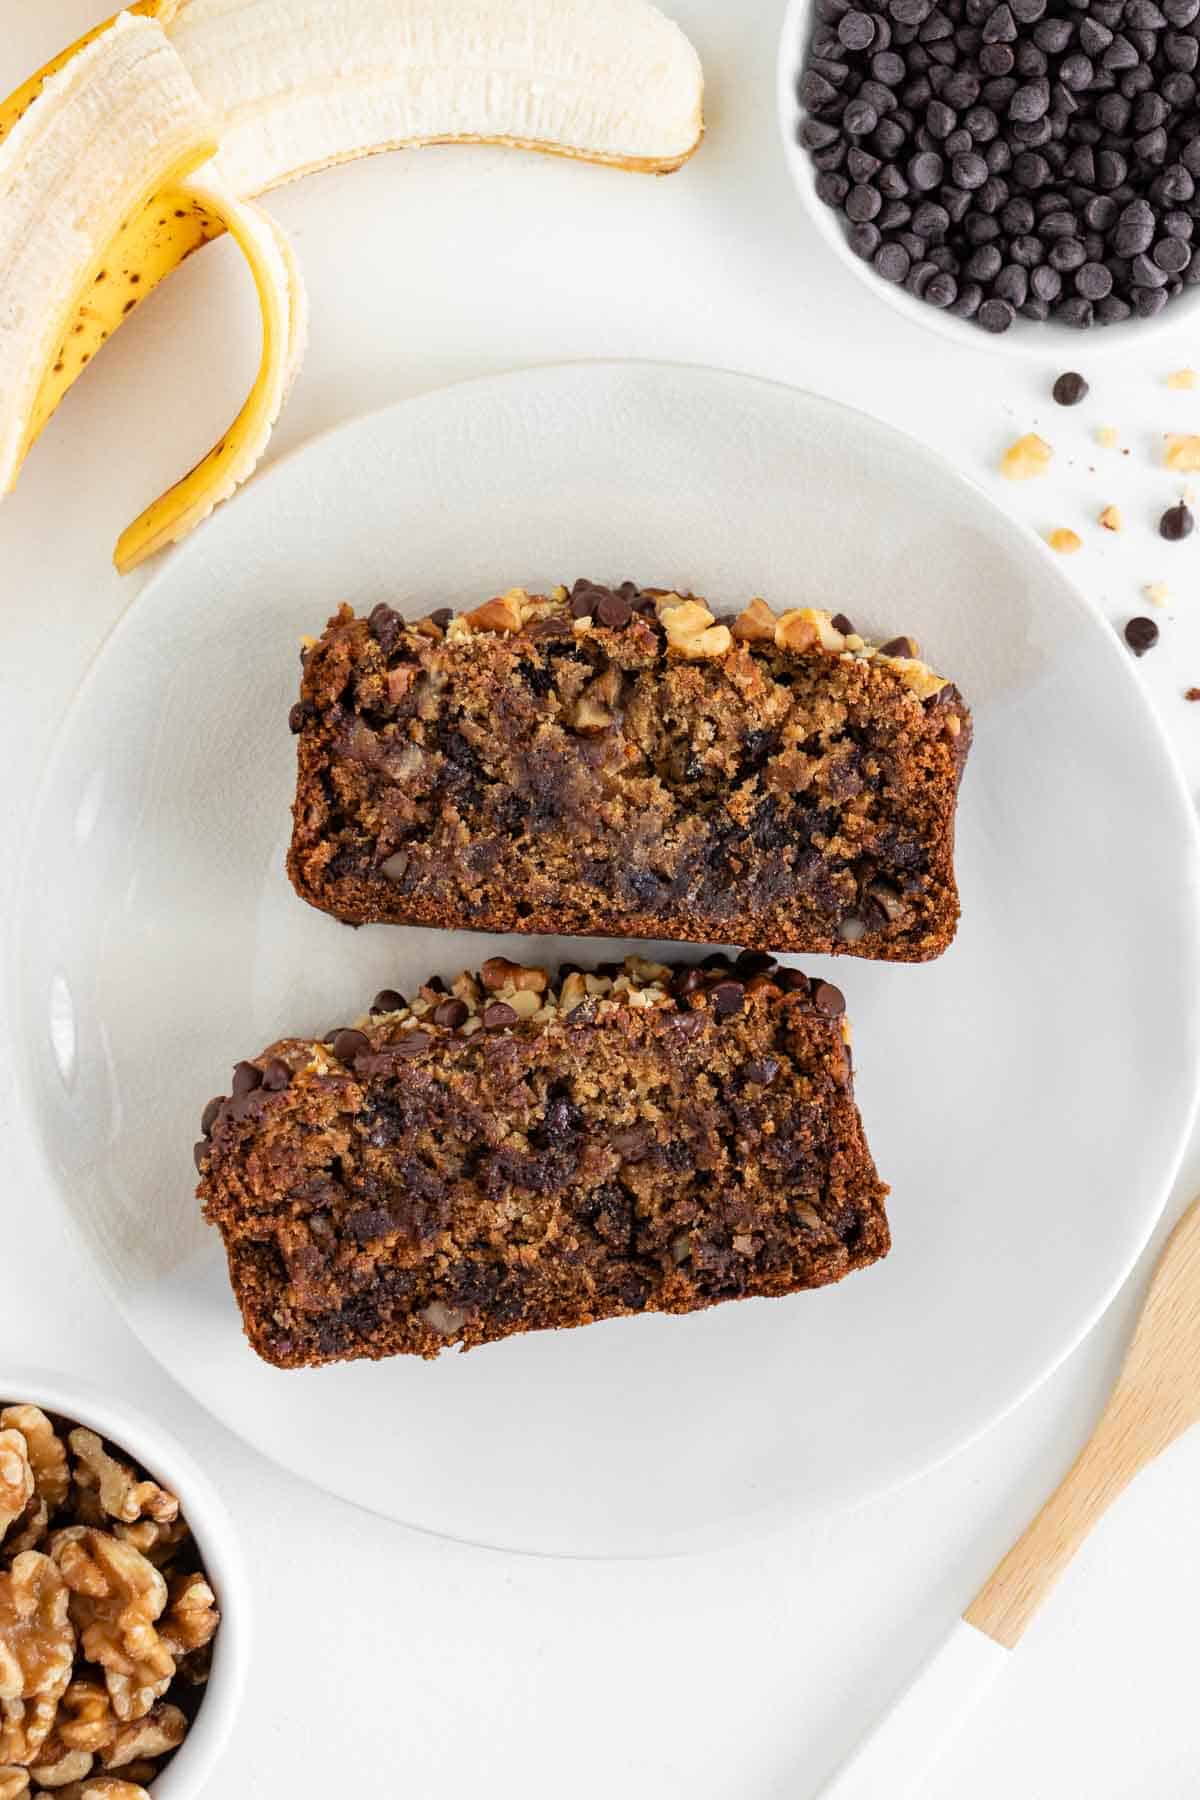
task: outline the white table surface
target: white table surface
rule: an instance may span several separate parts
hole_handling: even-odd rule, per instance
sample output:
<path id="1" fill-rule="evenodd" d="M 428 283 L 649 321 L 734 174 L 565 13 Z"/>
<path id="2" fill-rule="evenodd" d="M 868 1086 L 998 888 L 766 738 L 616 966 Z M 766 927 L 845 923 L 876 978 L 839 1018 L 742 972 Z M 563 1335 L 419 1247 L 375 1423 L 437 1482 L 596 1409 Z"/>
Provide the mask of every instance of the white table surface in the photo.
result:
<path id="1" fill-rule="evenodd" d="M 242 1523 L 257 1596 L 257 1647 L 245 1709 L 213 1795 L 229 1800 L 358 1793 L 450 1800 L 477 1790 L 527 1800 L 686 1796 L 691 1800 L 805 1800 L 932 1645 L 1072 1457 L 1118 1356 L 1144 1268 L 1086 1345 L 1015 1414 L 946 1467 L 851 1514 L 694 1558 L 646 1563 L 561 1563 L 462 1548 L 395 1527 L 279 1473 L 225 1432 L 159 1371 L 116 1316 L 63 1227 L 16 1100 L 12 1068 L 21 1051 L 4 1028 L 1 1045 L 0 1357 L 91 1372 L 168 1422 L 206 1462 Z M 1200 543 L 1163 545 L 1153 526 L 1177 490 L 1153 456 L 1164 429 L 1200 430 L 1200 395 L 1167 390 L 1164 375 L 1200 355 L 1200 330 L 1114 362 L 1072 338 L 1071 363 L 1092 377 L 1093 399 L 1072 413 L 1051 406 L 1044 372 L 967 345 L 958 350 L 898 318 L 831 261 L 800 214 L 776 142 L 773 78 L 780 0 L 672 0 L 709 72 L 709 138 L 693 164 L 666 182 L 477 148 L 381 158 L 314 178 L 270 200 L 298 244 L 313 302 L 313 348 L 271 451 L 276 456 L 358 412 L 468 376 L 551 359 L 651 356 L 741 368 L 833 394 L 931 441 L 1034 528 L 1073 524 L 1087 542 L 1071 569 L 1106 617 L 1143 612 L 1142 583 L 1169 581 L 1160 646 L 1137 667 L 1194 785 L 1200 780 L 1200 708 L 1181 697 L 1200 677 Z M 86 665 L 141 583 L 117 579 L 107 561 L 118 530 L 219 434 L 240 403 L 257 350 L 245 277 L 223 245 L 192 261 L 117 338 L 60 411 L 0 515 L 0 831 L 16 846 L 54 729 Z M 929 1787 L 927 1800 L 1182 1800 L 1200 1791 L 1194 1620 L 1200 1600 L 1200 1433 L 1143 1477 L 1089 1544 L 1015 1658 L 1008 1677 Z M 3 0 L 0 94 L 105 13 L 93 0 Z M 1058 450 L 1052 478 L 1013 489 L 994 476 L 997 453 L 1016 434 L 1038 428 Z M 1194 1142 L 1167 1212 L 1172 1218 L 1200 1183 L 1200 1141 Z M 1115 539 L 1092 523 L 1106 501 L 1122 505 L 1128 529 Z M 1099 449 L 1090 431 L 1114 423 L 1130 455 Z M 16 856 L 0 858 L 0 908 L 7 910 Z"/>

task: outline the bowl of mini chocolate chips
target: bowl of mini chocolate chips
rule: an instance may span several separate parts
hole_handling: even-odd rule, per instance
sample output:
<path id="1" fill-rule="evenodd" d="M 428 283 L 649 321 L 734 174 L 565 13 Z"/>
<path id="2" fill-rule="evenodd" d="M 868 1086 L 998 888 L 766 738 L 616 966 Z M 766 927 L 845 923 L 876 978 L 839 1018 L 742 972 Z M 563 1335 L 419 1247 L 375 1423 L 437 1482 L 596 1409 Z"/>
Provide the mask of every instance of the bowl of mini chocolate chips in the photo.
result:
<path id="1" fill-rule="evenodd" d="M 1135 326 L 1163 332 L 1193 315 L 1200 269 L 1200 173 L 1200 0 L 790 0 L 781 41 L 777 90 L 786 151 L 801 195 L 826 244 L 908 317 L 965 341 L 1060 359 L 1066 330 L 1098 329 L 1094 347 L 1122 346 Z"/>

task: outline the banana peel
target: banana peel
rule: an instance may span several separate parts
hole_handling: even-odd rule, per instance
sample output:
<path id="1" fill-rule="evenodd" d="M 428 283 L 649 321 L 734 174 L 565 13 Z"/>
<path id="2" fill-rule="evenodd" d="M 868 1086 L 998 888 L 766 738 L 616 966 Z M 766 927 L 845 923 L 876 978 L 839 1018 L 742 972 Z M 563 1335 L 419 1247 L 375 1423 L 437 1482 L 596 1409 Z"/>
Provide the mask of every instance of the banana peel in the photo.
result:
<path id="1" fill-rule="evenodd" d="M 243 409 L 219 445 L 121 535 L 114 560 L 124 572 L 195 527 L 254 470 L 302 357 L 306 319 L 303 286 L 291 250 L 271 217 L 249 203 L 259 193 L 335 163 L 384 150 L 453 142 L 505 144 L 648 173 L 672 173 L 703 139 L 703 73 L 689 40 L 648 0 L 137 0 L 137 4 L 78 40 L 0 105 L 0 492 L 9 490 L 31 446 L 97 351 L 164 278 L 206 242 L 230 232 L 251 267 L 264 322 L 259 374 Z M 136 133 L 122 156 L 111 139 L 83 209 L 76 191 L 42 196 L 87 223 L 71 270 L 61 255 L 51 305 L 36 332 L 30 321 L 47 289 L 30 285 L 22 303 L 4 253 L 26 215 L 12 213 L 11 195 L 46 182 L 35 163 L 80 130 L 81 111 L 102 112 L 115 71 L 129 62 L 132 33 L 146 70 L 137 121 L 160 120 L 150 151 Z M 171 162 L 174 126 L 185 111 L 192 135 Z M 8 331 L 15 306 L 22 330 Z"/>

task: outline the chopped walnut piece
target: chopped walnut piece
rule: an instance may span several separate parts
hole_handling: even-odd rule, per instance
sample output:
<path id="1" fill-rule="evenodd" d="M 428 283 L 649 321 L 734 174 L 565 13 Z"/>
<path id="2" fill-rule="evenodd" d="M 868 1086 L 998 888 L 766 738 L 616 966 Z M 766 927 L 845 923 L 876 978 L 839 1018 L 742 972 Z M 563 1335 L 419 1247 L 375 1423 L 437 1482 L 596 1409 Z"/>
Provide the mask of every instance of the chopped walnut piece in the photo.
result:
<path id="1" fill-rule="evenodd" d="M 587 998 L 587 989 L 583 974 L 573 971 L 564 981 L 560 993 L 560 1008 L 563 1013 L 571 1013 Z"/>
<path id="2" fill-rule="evenodd" d="M 160 1626 L 160 1637 L 174 1656 L 181 1658 L 206 1646 L 214 1636 L 220 1620 L 212 1587 L 201 1572 L 175 1577 L 169 1584 L 168 1605 Z"/>
<path id="3" fill-rule="evenodd" d="M 0 1766 L 0 1800 L 20 1800 L 28 1791 L 30 1778 L 27 1768 L 10 1765 Z"/>
<path id="4" fill-rule="evenodd" d="M 1167 434 L 1165 440 L 1165 449 L 1164 460 L 1166 466 L 1176 472 L 1191 472 L 1200 470 L 1200 435 Z"/>
<path id="5" fill-rule="evenodd" d="M 1075 531 L 1069 528 L 1057 528 L 1048 534 L 1047 541 L 1050 547 L 1057 552 L 1063 554 L 1074 554 L 1082 548 L 1082 539 Z"/>
<path id="6" fill-rule="evenodd" d="M 1185 367 L 1170 373 L 1166 378 L 1166 384 L 1168 388 L 1176 390 L 1193 390 L 1197 384 L 1197 372 L 1189 367 Z"/>
<path id="7" fill-rule="evenodd" d="M 34 1405 L 13 1405 L 0 1410 L 0 1428 L 18 1430 L 25 1439 L 29 1461 L 33 1472 L 36 1493 L 52 1512 L 64 1504 L 69 1493 L 70 1479 L 66 1448 L 46 1414 Z"/>
<path id="8" fill-rule="evenodd" d="M 1037 434 L 1029 433 L 1013 443 L 1004 454 L 1000 464 L 1000 471 L 1005 478 L 1012 481 L 1025 480 L 1043 475 L 1048 469 L 1053 457 L 1052 447 Z"/>
<path id="9" fill-rule="evenodd" d="M 543 993 L 548 985 L 549 977 L 546 968 L 518 965 L 503 958 L 491 958 L 483 963 L 481 974 L 484 987 L 492 992 L 530 991 L 536 993 Z"/>
<path id="10" fill-rule="evenodd" d="M 121 1722 L 142 1717 L 165 1692 L 175 1672 L 175 1659 L 154 1628 L 167 1603 L 167 1586 L 161 1574 L 131 1545 L 95 1529 L 87 1531 L 82 1540 L 64 1543 L 56 1552 L 56 1562 L 71 1592 L 70 1610 L 87 1660 L 101 1665 L 114 1709 Z"/>
<path id="11" fill-rule="evenodd" d="M 69 1681 L 75 1650 L 75 1630 L 68 1616 L 69 1596 L 54 1562 L 37 1551 L 27 1551 L 16 1555 L 7 1573 L 0 1573 L 0 1763 L 29 1763 L 50 1734 L 60 1698 Z"/>
<path id="12" fill-rule="evenodd" d="M 775 634 L 775 643 L 779 648 L 803 652 L 819 644 L 821 648 L 835 654 L 841 654 L 846 648 L 846 636 L 833 626 L 830 614 L 818 609 L 804 608 L 784 612 L 778 619 Z"/>
<path id="13" fill-rule="evenodd" d="M 734 643 L 729 627 L 716 624 L 712 612 L 700 602 L 670 594 L 657 602 L 658 617 L 665 631 L 668 647 L 690 660 L 715 659 L 728 653 Z"/>
<path id="14" fill-rule="evenodd" d="M 35 1495 L 24 1512 L 11 1528 L 4 1541 L 5 1554 L 14 1555 L 24 1551 L 41 1547 L 47 1532 L 49 1520 L 49 1511 L 46 1500 Z"/>
<path id="15" fill-rule="evenodd" d="M 482 607 L 464 615 L 466 624 L 477 631 L 518 632 L 522 625 L 522 611 L 520 600 L 525 596 L 518 590 L 490 600 Z"/>
<path id="16" fill-rule="evenodd" d="M 94 1681 L 78 1679 L 71 1682 L 63 1695 L 55 1728 L 55 1735 L 66 1747 L 97 1753 L 112 1741 L 118 1729 L 118 1724 L 106 1686 Z"/>
<path id="17" fill-rule="evenodd" d="M 1099 444 L 1105 448 L 1116 448 L 1119 443 L 1119 434 L 1117 428 L 1110 425 L 1105 425 L 1097 428 L 1096 437 Z"/>
<path id="18" fill-rule="evenodd" d="M 138 1481 L 130 1467 L 107 1453 L 98 1434 L 78 1426 L 69 1435 L 70 1446 L 81 1466 L 76 1468 L 76 1481 L 85 1488 L 92 1487 L 98 1492 L 101 1505 L 109 1517 L 129 1524 L 146 1515 L 161 1523 L 174 1521 L 179 1515 L 178 1499 L 152 1481 Z"/>
<path id="19" fill-rule="evenodd" d="M 753 598 L 734 622 L 731 629 L 734 639 L 747 642 L 773 642 L 775 638 L 776 624 L 775 614 L 762 598 Z"/>
<path id="20" fill-rule="evenodd" d="M 135 1783 L 109 1776 L 89 1776 L 82 1780 L 58 1791 L 58 1800 L 152 1800 L 144 1787 Z"/>
<path id="21" fill-rule="evenodd" d="M 576 702 L 567 720 L 574 730 L 585 732 L 606 730 L 613 722 L 614 715 L 605 707 L 598 703 L 589 692 L 584 692 Z"/>
<path id="22" fill-rule="evenodd" d="M 1100 525 L 1111 532 L 1120 532 L 1123 528 L 1123 518 L 1119 508 L 1115 505 L 1111 504 L 1104 507 L 1098 516 Z"/>
<path id="23" fill-rule="evenodd" d="M 190 1539 L 191 1533 L 186 1521 L 181 1517 L 173 1522 L 161 1523 L 152 1519 L 142 1519 L 130 1525 L 118 1522 L 113 1525 L 114 1534 L 120 1539 L 130 1543 L 158 1568 L 163 1568 Z"/>
<path id="24" fill-rule="evenodd" d="M 187 1717 L 177 1706 L 159 1703 L 143 1718 L 124 1725 L 119 1729 L 112 1743 L 100 1756 L 105 1770 L 121 1769 L 138 1759 L 160 1757 L 178 1748 L 187 1733 Z"/>
<path id="25" fill-rule="evenodd" d="M 68 1748 L 63 1745 L 55 1732 L 42 1748 L 37 1759 L 31 1766 L 31 1774 L 42 1789 L 51 1790 L 60 1789 L 85 1777 L 92 1771 L 94 1759 L 90 1752 Z"/>
<path id="26" fill-rule="evenodd" d="M 1145 585 L 1143 590 L 1146 597 L 1153 605 L 1164 605 L 1168 599 L 1170 591 L 1168 585 L 1163 582 L 1153 582 Z"/>
<path id="27" fill-rule="evenodd" d="M 26 1441 L 22 1433 L 15 1429 L 0 1430 L 0 1542 L 4 1538 L 9 1528 L 22 1516 L 34 1494 L 35 1483 Z"/>

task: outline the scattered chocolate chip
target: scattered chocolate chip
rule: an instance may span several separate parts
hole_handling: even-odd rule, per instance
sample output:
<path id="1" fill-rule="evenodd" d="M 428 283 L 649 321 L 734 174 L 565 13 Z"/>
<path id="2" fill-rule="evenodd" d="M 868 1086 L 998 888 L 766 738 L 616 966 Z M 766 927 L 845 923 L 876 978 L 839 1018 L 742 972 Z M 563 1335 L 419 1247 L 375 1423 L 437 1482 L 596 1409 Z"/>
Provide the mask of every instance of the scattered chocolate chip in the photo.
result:
<path id="1" fill-rule="evenodd" d="M 845 1013 L 846 1007 L 845 999 L 840 989 L 832 984 L 819 980 L 813 983 L 811 996 L 814 1004 L 820 1011 L 830 1017 L 838 1017 Z"/>
<path id="2" fill-rule="evenodd" d="M 834 629 L 840 632 L 845 636 L 856 635 L 855 628 L 849 618 L 843 613 L 838 612 L 832 616 L 831 623 Z"/>
<path id="3" fill-rule="evenodd" d="M 216 1096 L 208 1102 L 202 1115 L 201 1124 L 202 1133 L 206 1138 L 210 1136 L 217 1119 L 225 1102 L 225 1096 Z"/>
<path id="4" fill-rule="evenodd" d="M 404 1033 L 388 1046 L 392 1053 L 407 1057 L 414 1057 L 428 1049 L 432 1041 L 431 1034 L 427 1031 L 416 1029 Z"/>
<path id="5" fill-rule="evenodd" d="M 247 1061 L 242 1061 L 234 1068 L 232 1080 L 232 1094 L 234 1098 L 239 1098 L 258 1089 L 262 1083 L 262 1072 L 253 1064 Z"/>
<path id="6" fill-rule="evenodd" d="M 718 983 L 712 990 L 713 1004 L 718 1017 L 729 1017 L 741 1012 L 745 1002 L 745 989 L 740 981 L 731 979 Z"/>
<path id="7" fill-rule="evenodd" d="M 677 998 L 686 998 L 705 986 L 704 975 L 698 967 L 691 967 L 677 971 L 672 980 L 671 986 L 672 992 Z"/>
<path id="8" fill-rule="evenodd" d="M 764 952 L 747 950 L 741 952 L 736 960 L 735 966 L 738 973 L 743 979 L 749 979 L 755 976 L 772 972 L 776 966 L 775 958 Z"/>
<path id="9" fill-rule="evenodd" d="M 398 1012 L 405 1009 L 407 1005 L 406 999 L 402 994 L 395 990 L 386 989 L 379 992 L 371 1003 L 370 1012 L 374 1017 Z"/>
<path id="10" fill-rule="evenodd" d="M 723 953 L 716 952 L 701 960 L 699 967 L 702 970 L 711 972 L 716 971 L 728 972 L 732 967 L 729 957 Z"/>
<path id="11" fill-rule="evenodd" d="M 299 735 L 302 731 L 308 715 L 306 702 L 299 701 L 292 706 L 289 713 L 289 729 L 293 735 Z"/>
<path id="12" fill-rule="evenodd" d="M 905 636 L 897 636 L 880 647 L 881 654 L 893 657 L 911 659 L 917 656 L 917 646 L 912 638 Z"/>
<path id="13" fill-rule="evenodd" d="M 291 1084 L 292 1072 L 288 1064 L 278 1057 L 270 1061 L 263 1072 L 262 1085 L 268 1092 L 281 1092 Z"/>
<path id="14" fill-rule="evenodd" d="M 470 1008 L 462 1001 L 456 998 L 444 1001 L 436 1007 L 432 1016 L 436 1025 L 455 1031 L 464 1024 L 470 1016 Z"/>
<path id="15" fill-rule="evenodd" d="M 1124 629 L 1125 640 L 1136 656 L 1141 657 L 1156 644 L 1159 638 L 1159 628 L 1153 620 L 1143 617 L 1137 617 L 1128 621 Z"/>
<path id="16" fill-rule="evenodd" d="M 211 1148 L 210 1144 L 206 1139 L 198 1142 L 194 1145 L 194 1160 L 197 1171 L 203 1173 Z"/>
<path id="17" fill-rule="evenodd" d="M 614 980 L 625 972 L 623 963 L 610 961 L 598 964 L 595 971 L 598 978 Z"/>
<path id="18" fill-rule="evenodd" d="M 338 1060 L 350 1067 L 358 1055 L 367 1053 L 370 1049 L 370 1041 L 364 1033 L 355 1029 L 345 1028 L 339 1030 L 333 1035 L 330 1046 Z"/>
<path id="19" fill-rule="evenodd" d="M 482 1022 L 485 1030 L 499 1030 L 508 1028 L 518 1023 L 519 1016 L 511 1006 L 501 1002 L 492 1002 L 482 1012 Z"/>
<path id="20" fill-rule="evenodd" d="M 1062 406 L 1073 406 L 1080 403 L 1089 393 L 1089 385 L 1081 374 L 1072 371 L 1061 374 L 1055 381 L 1052 390 L 1052 396 L 1055 402 Z"/>
<path id="21" fill-rule="evenodd" d="M 1181 502 L 1165 510 L 1160 520 L 1159 527 L 1160 535 L 1167 541 L 1180 541 L 1190 536 L 1194 529 L 1195 523 L 1194 515 L 1185 503 Z"/>
<path id="22" fill-rule="evenodd" d="M 453 609 L 447 607 L 437 609 L 429 615 L 429 622 L 444 630 L 449 626 L 454 616 Z"/>

